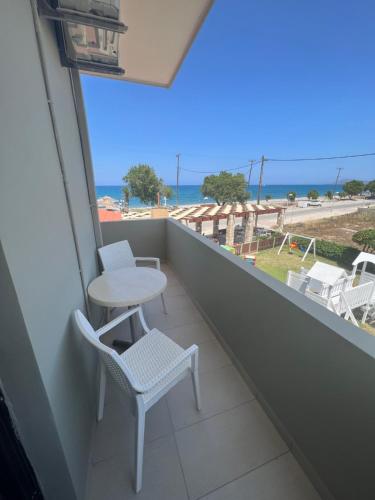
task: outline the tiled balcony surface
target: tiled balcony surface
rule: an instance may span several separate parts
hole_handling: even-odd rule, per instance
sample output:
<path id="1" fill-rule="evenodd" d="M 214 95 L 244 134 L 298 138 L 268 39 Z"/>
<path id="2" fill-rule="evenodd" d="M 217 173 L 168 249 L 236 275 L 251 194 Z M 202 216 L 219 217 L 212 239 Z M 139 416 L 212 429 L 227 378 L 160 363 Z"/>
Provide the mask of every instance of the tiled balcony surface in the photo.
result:
<path id="1" fill-rule="evenodd" d="M 150 327 L 158 328 L 185 348 L 195 342 L 200 348 L 200 375 L 202 399 L 202 412 L 196 412 L 190 377 L 181 382 L 149 411 L 146 417 L 145 452 L 142 490 L 137 496 L 133 490 L 133 469 L 135 422 L 127 399 L 109 379 L 104 416 L 97 426 L 94 438 L 88 489 L 88 500 L 184 500 L 191 499 L 222 500 L 316 500 L 320 498 L 272 424 L 252 394 L 179 282 L 177 276 L 165 265 L 164 270 L 168 277 L 167 301 L 168 315 L 162 313 L 160 298 L 144 306 L 146 318 Z M 126 338 L 126 332 L 117 330 L 109 337 Z"/>

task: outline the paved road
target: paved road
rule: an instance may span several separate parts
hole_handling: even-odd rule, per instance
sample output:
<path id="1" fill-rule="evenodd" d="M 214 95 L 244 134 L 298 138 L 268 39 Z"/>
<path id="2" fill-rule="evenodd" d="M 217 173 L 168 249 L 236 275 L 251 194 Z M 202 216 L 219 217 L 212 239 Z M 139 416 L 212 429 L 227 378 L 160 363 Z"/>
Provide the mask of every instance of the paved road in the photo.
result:
<path id="1" fill-rule="evenodd" d="M 325 218 L 342 215 L 355 212 L 359 206 L 367 206 L 371 204 L 375 204 L 375 200 L 367 200 L 363 201 L 350 201 L 324 202 L 322 207 L 315 207 L 299 208 L 297 207 L 289 208 L 286 212 L 285 224 L 290 224 L 311 220 Z M 264 216 L 261 218 L 262 226 L 264 221 L 264 225 L 267 227 L 272 227 L 275 223 L 275 217 Z"/>
<path id="2" fill-rule="evenodd" d="M 345 201 L 323 202 L 323 207 L 309 207 L 305 208 L 293 207 L 289 207 L 286 212 L 285 224 L 291 224 L 305 221 L 336 216 L 354 212 L 361 206 L 367 206 L 371 204 L 375 205 L 375 200 L 350 201 Z M 258 226 L 262 227 L 271 228 L 275 226 L 276 222 L 276 214 L 267 214 L 259 217 L 258 222 Z M 202 233 L 207 234 L 212 234 L 212 222 L 203 222 L 202 227 Z M 226 226 L 226 220 L 221 220 L 219 225 L 220 229 L 224 229 Z M 236 224 L 240 224 L 242 219 L 237 217 Z M 191 223 L 190 227 L 195 230 L 195 225 Z"/>

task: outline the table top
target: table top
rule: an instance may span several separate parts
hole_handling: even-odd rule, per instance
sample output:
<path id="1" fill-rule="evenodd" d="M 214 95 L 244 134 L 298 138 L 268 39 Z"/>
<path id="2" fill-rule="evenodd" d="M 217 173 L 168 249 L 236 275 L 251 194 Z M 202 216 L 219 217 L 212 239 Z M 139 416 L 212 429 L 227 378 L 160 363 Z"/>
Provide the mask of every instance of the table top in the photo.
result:
<path id="1" fill-rule="evenodd" d="M 149 301 L 161 294 L 165 289 L 167 285 L 167 279 L 164 273 L 158 270 L 146 267 L 128 267 L 112 271 L 105 272 L 100 276 L 93 280 L 88 287 L 88 294 L 93 303 L 107 307 L 120 307 L 131 306 L 141 304 Z"/>

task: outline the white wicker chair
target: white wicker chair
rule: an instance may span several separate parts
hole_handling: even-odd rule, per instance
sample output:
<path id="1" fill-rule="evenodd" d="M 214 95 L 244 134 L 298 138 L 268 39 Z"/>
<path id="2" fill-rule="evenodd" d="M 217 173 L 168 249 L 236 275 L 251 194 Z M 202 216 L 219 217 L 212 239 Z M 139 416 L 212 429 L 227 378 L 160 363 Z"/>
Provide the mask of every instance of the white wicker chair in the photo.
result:
<path id="1" fill-rule="evenodd" d="M 163 396 L 182 379 L 191 373 L 197 409 L 200 410 L 200 391 L 198 371 L 198 348 L 195 344 L 185 350 L 162 333 L 156 329 L 149 330 L 145 322 L 141 307 L 136 307 L 120 315 L 104 326 L 96 331 L 92 327 L 81 311 L 77 310 L 73 314 L 75 323 L 78 329 L 88 342 L 97 349 L 100 359 L 100 374 L 97 416 L 98 422 L 103 418 L 106 378 L 106 369 L 110 372 L 113 378 L 125 392 L 135 400 L 137 422 L 136 427 L 135 485 L 136 492 L 140 492 L 142 485 L 142 477 L 145 419 L 146 412 Z M 137 313 L 143 329 L 146 334 L 121 355 L 109 347 L 100 342 L 100 337 L 129 317 Z"/>
<path id="2" fill-rule="evenodd" d="M 127 240 L 123 240 L 115 243 L 104 246 L 98 249 L 99 256 L 104 270 L 106 271 L 110 271 L 126 267 L 136 267 L 137 262 L 154 262 L 156 269 L 160 270 L 160 259 L 155 257 L 135 257 Z M 167 314 L 166 303 L 162 292 L 161 297 L 164 313 Z"/>

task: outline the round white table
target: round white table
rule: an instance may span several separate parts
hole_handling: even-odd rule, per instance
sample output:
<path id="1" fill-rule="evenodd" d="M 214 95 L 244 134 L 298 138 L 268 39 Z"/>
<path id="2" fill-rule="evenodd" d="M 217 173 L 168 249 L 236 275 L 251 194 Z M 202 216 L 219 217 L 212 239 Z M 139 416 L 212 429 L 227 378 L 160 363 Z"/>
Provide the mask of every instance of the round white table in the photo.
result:
<path id="1" fill-rule="evenodd" d="M 165 274 L 158 270 L 146 267 L 128 267 L 112 271 L 107 271 L 92 281 L 88 287 L 88 295 L 93 302 L 104 307 L 122 307 L 138 305 L 147 302 L 160 295 L 166 289 L 167 283 L 167 279 Z"/>
<path id="2" fill-rule="evenodd" d="M 144 267 L 128 267 L 119 269 L 112 271 L 107 271 L 92 281 L 88 287 L 88 294 L 91 301 L 101 306 L 106 307 L 108 312 L 114 307 L 128 307 L 143 304 L 157 297 L 166 289 L 167 283 L 166 275 L 160 271 L 152 268 Z M 132 334 L 134 337 L 134 325 L 132 325 Z M 117 345 L 122 343 L 118 340 Z"/>

